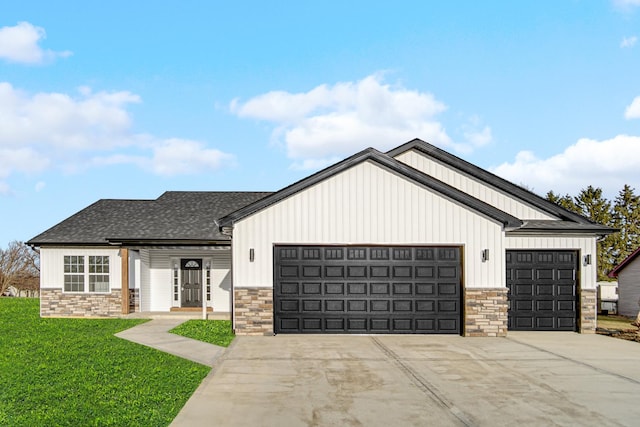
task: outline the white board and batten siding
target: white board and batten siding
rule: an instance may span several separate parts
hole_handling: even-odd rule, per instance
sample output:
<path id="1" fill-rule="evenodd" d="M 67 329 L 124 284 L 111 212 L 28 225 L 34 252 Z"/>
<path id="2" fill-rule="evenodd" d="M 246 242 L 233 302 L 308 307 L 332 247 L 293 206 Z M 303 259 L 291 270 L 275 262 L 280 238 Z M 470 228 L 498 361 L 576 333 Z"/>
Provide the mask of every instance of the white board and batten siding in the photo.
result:
<path id="1" fill-rule="evenodd" d="M 596 245 L 596 238 L 592 236 L 587 237 L 581 236 L 568 236 L 564 235 L 560 237 L 548 236 L 520 236 L 515 235 L 506 237 L 505 250 L 546 250 L 550 249 L 567 250 L 577 250 L 579 255 L 580 285 L 582 289 L 596 289 L 597 285 L 597 273 L 596 264 L 597 260 Z M 583 260 L 584 255 L 591 255 L 591 264 L 586 266 Z"/>
<path id="2" fill-rule="evenodd" d="M 504 236 L 501 224 L 390 171 L 371 162 L 363 162 L 337 174 L 260 211 L 234 223 L 233 240 L 234 285 L 241 287 L 273 287 L 273 246 L 277 244 L 344 245 L 412 245 L 419 246 L 450 245 L 463 246 L 465 287 L 499 287 L 505 283 L 504 256 L 494 256 L 487 263 L 481 260 L 482 250 L 489 249 L 492 254 L 504 253 Z M 254 263 L 249 260 L 250 248 L 254 250 Z"/>
<path id="3" fill-rule="evenodd" d="M 451 186 L 491 205 L 511 215 L 524 220 L 557 220 L 558 218 L 553 216 L 519 200 L 488 184 L 446 165 L 415 150 L 410 150 L 397 156 L 396 160 L 400 161 L 418 170 Z"/>
<path id="4" fill-rule="evenodd" d="M 618 272 L 618 308 L 619 314 L 627 316 L 636 316 L 640 310 L 640 256 L 637 256 L 622 269 Z"/>
<path id="5" fill-rule="evenodd" d="M 205 272 L 204 265 L 210 262 L 211 270 L 211 301 L 207 301 L 207 306 L 213 307 L 215 312 L 230 312 L 231 308 L 230 290 L 231 286 L 231 251 L 227 248 L 222 249 L 202 250 L 190 250 L 144 249 L 140 250 L 140 289 L 141 311 L 168 311 L 173 307 L 177 307 L 181 304 L 174 299 L 173 286 L 173 273 L 175 264 L 179 265 L 182 258 L 201 258 L 203 263 L 203 281 Z"/>
<path id="6" fill-rule="evenodd" d="M 64 285 L 64 256 L 109 256 L 109 283 L 110 289 L 121 289 L 121 262 L 119 249 L 111 247 L 106 248 L 96 247 L 76 247 L 58 248 L 44 247 L 40 249 L 41 285 L 42 288 L 55 289 L 63 289 Z"/>

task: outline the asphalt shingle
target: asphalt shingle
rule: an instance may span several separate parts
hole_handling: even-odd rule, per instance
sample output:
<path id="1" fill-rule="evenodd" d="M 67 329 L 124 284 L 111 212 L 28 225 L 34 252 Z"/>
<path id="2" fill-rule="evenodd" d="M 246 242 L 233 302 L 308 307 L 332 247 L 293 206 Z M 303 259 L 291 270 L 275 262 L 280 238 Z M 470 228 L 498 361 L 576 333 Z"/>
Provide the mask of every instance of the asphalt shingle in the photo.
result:
<path id="1" fill-rule="evenodd" d="M 165 192 L 157 200 L 128 200 L 106 199 L 100 200 L 30 240 L 28 243 L 37 246 L 51 244 L 103 244 L 120 240 L 133 241 L 228 241 L 228 237 L 220 233 L 215 220 L 271 194 L 267 192 L 175 192 Z"/>

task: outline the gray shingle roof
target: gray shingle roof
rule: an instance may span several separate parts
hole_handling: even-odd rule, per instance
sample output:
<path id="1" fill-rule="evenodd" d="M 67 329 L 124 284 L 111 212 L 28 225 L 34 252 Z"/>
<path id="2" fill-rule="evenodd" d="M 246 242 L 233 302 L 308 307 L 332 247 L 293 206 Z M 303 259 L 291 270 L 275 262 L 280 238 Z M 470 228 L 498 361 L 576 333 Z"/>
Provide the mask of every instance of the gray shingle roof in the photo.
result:
<path id="1" fill-rule="evenodd" d="M 202 243 L 216 241 L 229 241 L 228 237 L 221 234 L 215 223 L 215 219 L 226 215 L 271 194 L 267 192 L 166 192 L 155 200 L 122 200 L 106 199 L 100 200 L 30 240 L 26 243 L 38 246 L 58 244 L 101 244 L 122 242 L 159 243 Z"/>

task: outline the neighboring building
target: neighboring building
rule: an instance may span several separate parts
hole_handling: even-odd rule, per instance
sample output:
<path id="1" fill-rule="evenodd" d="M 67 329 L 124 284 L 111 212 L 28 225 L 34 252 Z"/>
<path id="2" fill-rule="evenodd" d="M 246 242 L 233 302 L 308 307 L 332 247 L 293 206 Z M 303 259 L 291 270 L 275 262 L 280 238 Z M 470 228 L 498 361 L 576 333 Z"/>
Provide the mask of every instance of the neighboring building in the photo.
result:
<path id="1" fill-rule="evenodd" d="M 617 277 L 618 281 L 618 314 L 635 317 L 640 310 L 640 247 L 630 255 L 609 273 L 609 277 Z"/>
<path id="2" fill-rule="evenodd" d="M 275 193 L 168 192 L 156 200 L 101 200 L 29 241 L 41 249 L 41 316 L 116 316 L 135 311 L 173 311 L 205 306 L 231 315 L 236 334 L 307 333 L 445 333 L 472 336 L 504 336 L 508 330 L 562 330 L 594 332 L 596 316 L 596 239 L 614 230 L 563 209 L 526 190 L 418 139 L 385 153 L 369 148 Z"/>

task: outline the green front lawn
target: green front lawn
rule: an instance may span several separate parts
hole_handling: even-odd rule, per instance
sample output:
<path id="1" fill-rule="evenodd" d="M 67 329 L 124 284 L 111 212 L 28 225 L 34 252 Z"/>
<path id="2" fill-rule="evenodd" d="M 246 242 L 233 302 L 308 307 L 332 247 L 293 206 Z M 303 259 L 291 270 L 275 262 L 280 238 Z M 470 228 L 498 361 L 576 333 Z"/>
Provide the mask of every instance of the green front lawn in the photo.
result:
<path id="1" fill-rule="evenodd" d="M 202 341 L 224 347 L 228 347 L 234 338 L 234 336 L 231 325 L 231 321 L 223 320 L 190 320 L 169 331 L 175 334 Z"/>
<path id="2" fill-rule="evenodd" d="M 164 426 L 170 423 L 211 368 L 115 337 L 116 333 L 140 323 L 145 320 L 104 319 L 41 319 L 38 314 L 38 299 L 0 298 L 0 425 L 23 426 L 79 426 Z"/>

